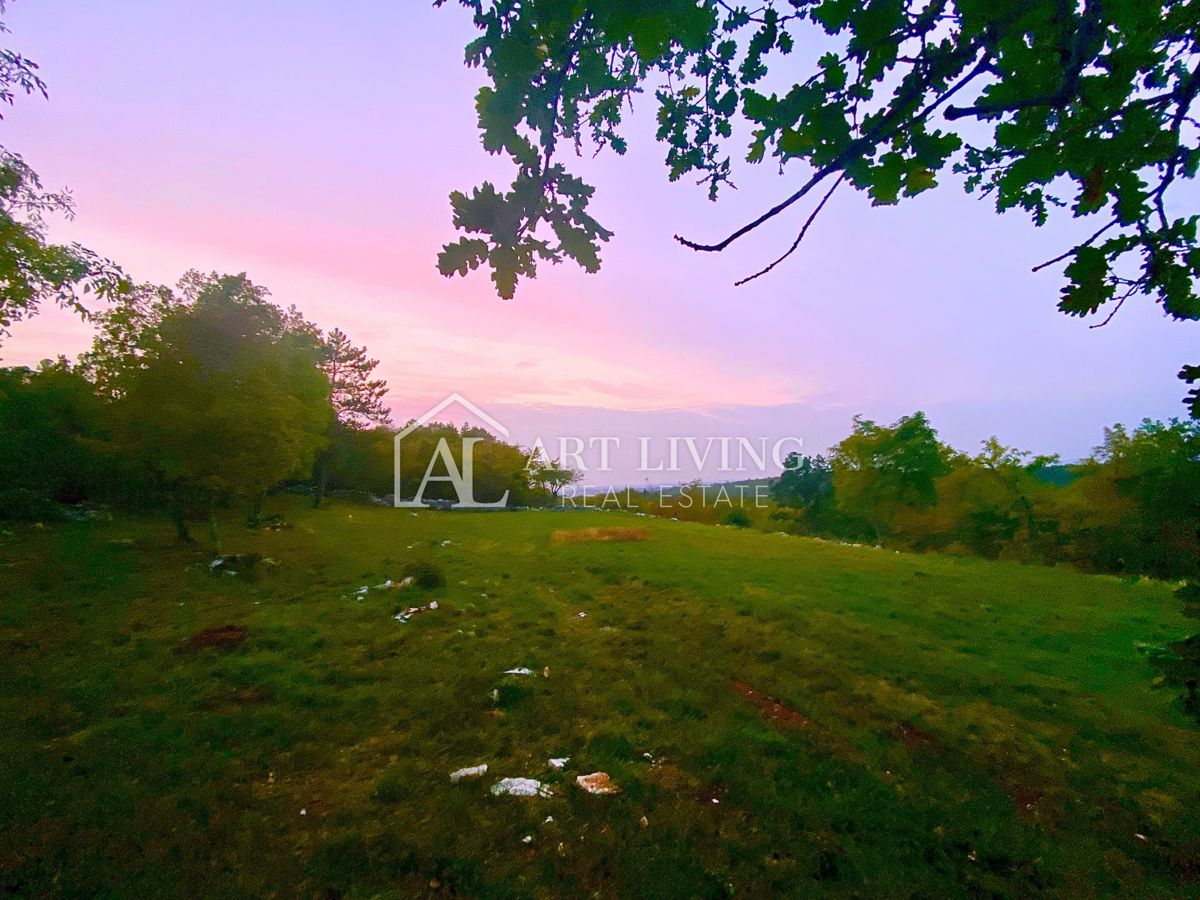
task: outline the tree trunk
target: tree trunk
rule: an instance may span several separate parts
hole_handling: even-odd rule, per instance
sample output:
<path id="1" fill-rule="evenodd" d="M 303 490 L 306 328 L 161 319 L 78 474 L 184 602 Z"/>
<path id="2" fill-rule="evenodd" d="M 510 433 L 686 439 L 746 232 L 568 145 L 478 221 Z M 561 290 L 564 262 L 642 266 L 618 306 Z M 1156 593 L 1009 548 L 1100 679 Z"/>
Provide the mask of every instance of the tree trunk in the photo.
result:
<path id="1" fill-rule="evenodd" d="M 210 537 L 213 545 L 214 553 L 218 557 L 222 555 L 220 533 L 216 513 L 215 501 L 210 501 L 209 512 L 210 510 L 209 521 Z"/>
<path id="2" fill-rule="evenodd" d="M 257 529 L 261 523 L 263 509 L 265 501 L 265 491 L 255 493 L 247 520 L 247 526 L 252 529 Z"/>
<path id="3" fill-rule="evenodd" d="M 170 514 L 176 530 L 176 537 L 178 542 L 183 543 L 193 543 L 194 540 L 189 531 L 181 506 L 173 502 L 170 508 Z"/>
<path id="4" fill-rule="evenodd" d="M 313 507 L 319 508 L 326 492 L 329 456 L 329 451 L 323 451 L 317 455 L 314 490 Z"/>

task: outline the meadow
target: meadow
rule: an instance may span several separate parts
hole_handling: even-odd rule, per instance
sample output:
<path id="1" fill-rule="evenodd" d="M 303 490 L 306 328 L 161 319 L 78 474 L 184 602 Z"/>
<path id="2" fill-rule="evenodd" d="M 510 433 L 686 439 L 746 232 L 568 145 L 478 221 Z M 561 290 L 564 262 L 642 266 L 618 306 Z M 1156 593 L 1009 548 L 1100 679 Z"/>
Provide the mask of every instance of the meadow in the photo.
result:
<path id="1" fill-rule="evenodd" d="M 214 568 L 205 546 L 174 544 L 171 526 L 155 517 L 6 526 L 0 552 L 0 888 L 17 896 L 633 897 L 888 896 L 1195 896 L 1200 890 L 1200 741 L 1154 678 L 1139 644 L 1165 644 L 1189 633 L 1169 584 L 1009 563 L 910 553 L 612 512 L 418 513 L 337 502 L 315 511 L 299 498 L 271 498 L 288 527 L 246 529 L 232 512 L 223 524 L 225 550 L 242 558 Z M 538 778 L 551 792 L 547 797 L 494 796 L 489 789 L 503 777 Z M 578 788 L 576 776 L 605 771 L 621 793 L 597 797 Z M 483 764 L 487 774 L 451 782 L 450 772 Z"/>

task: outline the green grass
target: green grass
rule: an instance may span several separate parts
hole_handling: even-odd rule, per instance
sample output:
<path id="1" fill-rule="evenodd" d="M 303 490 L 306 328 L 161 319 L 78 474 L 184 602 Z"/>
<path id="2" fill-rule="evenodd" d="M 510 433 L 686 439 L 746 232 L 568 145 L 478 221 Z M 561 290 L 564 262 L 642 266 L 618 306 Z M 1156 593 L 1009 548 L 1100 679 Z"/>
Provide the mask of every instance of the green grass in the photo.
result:
<path id="1" fill-rule="evenodd" d="M 17 528 L 0 546 L 0 888 L 22 896 L 278 896 L 679 897 L 843 894 L 859 896 L 1194 895 L 1200 890 L 1200 739 L 1173 710 L 1134 642 L 1164 643 L 1188 632 L 1167 586 L 1009 564 L 906 554 L 614 513 L 419 513 L 336 504 L 318 512 L 280 499 L 293 529 L 254 533 L 227 522 L 226 549 L 270 557 L 251 577 L 210 574 L 204 550 L 171 545 L 169 526 L 154 520 Z M 443 571 L 446 585 L 354 596 L 356 588 L 396 578 L 423 560 Z M 650 529 L 648 541 L 552 541 L 555 530 L 635 525 Z M 492 798 L 487 789 L 502 776 L 540 777 L 555 787 L 551 799 Z M 240 646 L 192 649 L 196 633 L 228 624 L 247 629 Z M 623 793 L 593 798 L 573 786 L 574 775 L 606 770 Z M 450 784 L 449 771 L 486 761 L 486 778 Z M 434 598 L 440 605 L 401 625 L 393 615 Z M 535 677 L 501 676 L 515 665 L 533 668 Z M 546 765 L 555 756 L 572 758 L 562 773 Z"/>

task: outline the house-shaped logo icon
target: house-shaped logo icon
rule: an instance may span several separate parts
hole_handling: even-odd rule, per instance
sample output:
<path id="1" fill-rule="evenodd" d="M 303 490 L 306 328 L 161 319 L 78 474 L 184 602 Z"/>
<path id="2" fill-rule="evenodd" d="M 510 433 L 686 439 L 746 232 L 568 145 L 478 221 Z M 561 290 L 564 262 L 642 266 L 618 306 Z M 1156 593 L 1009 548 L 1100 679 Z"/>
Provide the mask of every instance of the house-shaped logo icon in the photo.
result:
<path id="1" fill-rule="evenodd" d="M 458 393 L 453 393 L 408 424 L 394 437 L 394 506 L 400 508 L 419 508 L 428 504 L 423 498 L 428 484 L 433 481 L 450 482 L 457 496 L 456 506 L 463 508 L 497 508 L 506 506 L 509 494 L 507 490 L 498 501 L 486 503 L 475 501 L 473 487 L 473 447 L 485 438 L 475 436 L 461 438 L 461 469 L 456 461 L 446 438 L 441 436 L 427 464 L 424 474 L 413 499 L 408 501 L 402 500 L 401 473 L 401 451 L 403 439 L 414 431 L 434 420 L 449 407 L 457 405 L 464 409 L 500 437 L 509 438 L 509 429 Z M 447 475 L 434 475 L 433 470 L 440 459 L 445 468 Z"/>

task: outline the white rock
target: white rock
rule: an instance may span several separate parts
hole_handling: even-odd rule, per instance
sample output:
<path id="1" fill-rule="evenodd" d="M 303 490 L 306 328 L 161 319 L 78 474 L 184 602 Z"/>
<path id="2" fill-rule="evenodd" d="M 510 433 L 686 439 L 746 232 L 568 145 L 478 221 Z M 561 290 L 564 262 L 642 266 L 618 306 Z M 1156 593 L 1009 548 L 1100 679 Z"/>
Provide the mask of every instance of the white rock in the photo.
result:
<path id="1" fill-rule="evenodd" d="M 531 669 L 525 667 L 513 668 L 515 669 L 506 670 L 503 674 L 507 675 L 524 676 L 529 676 L 533 674 Z"/>
<path id="2" fill-rule="evenodd" d="M 555 769 L 562 769 L 569 760 L 571 758 L 552 758 L 548 760 L 548 764 Z"/>
<path id="3" fill-rule="evenodd" d="M 475 766 L 462 768 L 453 772 L 449 775 L 451 782 L 457 782 L 465 778 L 473 778 L 483 776 L 488 770 L 488 765 L 485 763 Z"/>
<path id="4" fill-rule="evenodd" d="M 549 787 L 534 779 L 518 777 L 502 779 L 492 786 L 491 793 L 495 796 L 548 797 L 553 794 Z"/>

